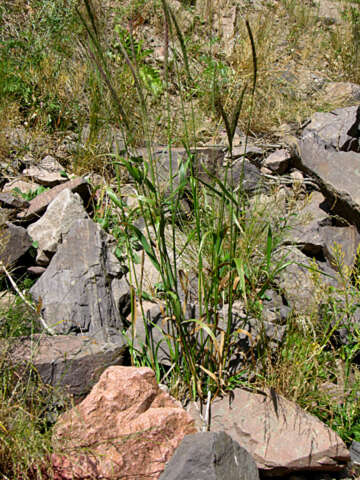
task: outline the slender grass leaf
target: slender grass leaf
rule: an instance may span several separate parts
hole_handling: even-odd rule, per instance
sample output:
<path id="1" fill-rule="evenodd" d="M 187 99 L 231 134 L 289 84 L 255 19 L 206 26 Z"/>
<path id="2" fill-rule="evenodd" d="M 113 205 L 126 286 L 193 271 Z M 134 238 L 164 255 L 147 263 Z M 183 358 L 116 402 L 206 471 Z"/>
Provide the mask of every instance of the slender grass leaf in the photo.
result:
<path id="1" fill-rule="evenodd" d="M 267 237 L 266 252 L 266 260 L 267 272 L 271 271 L 270 270 L 271 263 L 271 259 L 273 244 L 273 238 L 271 226 L 269 224 L 268 229 Z"/>
<path id="2" fill-rule="evenodd" d="M 161 268 L 159 263 L 148 241 L 142 232 L 134 225 L 130 225 L 131 230 L 134 232 L 138 240 L 144 249 L 144 250 L 149 257 L 153 264 L 156 269 L 160 272 L 161 272 Z"/>

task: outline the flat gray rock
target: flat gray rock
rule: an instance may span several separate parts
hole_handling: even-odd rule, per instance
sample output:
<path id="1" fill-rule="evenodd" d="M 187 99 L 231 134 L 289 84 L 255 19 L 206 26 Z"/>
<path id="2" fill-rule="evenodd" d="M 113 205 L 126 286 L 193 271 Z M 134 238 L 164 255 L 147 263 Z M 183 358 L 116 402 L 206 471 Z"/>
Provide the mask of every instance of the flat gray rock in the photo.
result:
<path id="1" fill-rule="evenodd" d="M 360 154 L 353 151 L 338 151 L 330 145 L 326 143 L 313 131 L 309 131 L 301 140 L 299 146 L 299 154 L 298 167 L 316 180 L 322 192 L 330 203 L 331 212 L 336 213 L 349 221 L 356 224 L 359 229 L 360 222 Z"/>
<path id="2" fill-rule="evenodd" d="M 111 335 L 120 335 L 120 331 L 124 325 L 116 303 L 112 286 L 116 284 L 116 291 L 120 290 L 118 283 L 125 282 L 123 276 L 124 270 L 112 252 L 115 246 L 114 239 L 102 230 L 100 226 L 89 219 L 81 219 L 74 222 L 69 232 L 65 237 L 45 272 L 30 290 L 32 297 L 42 305 L 41 313 L 47 324 L 53 328 L 56 332 L 66 334 L 71 332 L 86 334 L 98 334 L 105 342 Z"/>
<path id="3" fill-rule="evenodd" d="M 246 158 L 242 157 L 243 153 L 231 161 L 226 158 L 226 153 L 224 148 L 206 147 L 190 151 L 194 158 L 193 162 L 195 175 L 201 180 L 209 183 L 213 183 L 213 175 L 223 181 L 227 174 L 227 183 L 230 189 L 235 189 L 242 188 L 245 193 L 252 193 L 261 188 L 262 178 L 259 169 Z M 154 157 L 158 166 L 158 173 L 161 182 L 168 184 L 169 180 L 170 164 L 170 157 L 168 149 L 159 149 L 155 151 Z M 174 148 L 171 152 L 171 159 L 174 179 L 173 180 L 175 186 L 179 185 L 179 180 L 178 171 L 182 163 L 185 162 L 188 156 L 186 150 L 179 148 Z"/>
<path id="4" fill-rule="evenodd" d="M 335 244 L 340 246 L 344 255 L 344 264 L 350 267 L 354 266 L 358 245 L 359 247 L 360 237 L 358 231 L 353 225 L 338 225 L 338 218 L 329 216 L 327 212 L 329 205 L 324 196 L 319 192 L 313 192 L 308 202 L 295 218 L 288 233 L 287 241 L 296 245 L 304 253 L 310 257 L 319 257 L 328 261 L 329 266 L 334 265 L 334 250 Z"/>
<path id="5" fill-rule="evenodd" d="M 167 465 L 159 480 L 259 480 L 259 475 L 255 461 L 249 453 L 228 435 L 223 432 L 205 432 L 192 434 L 185 436 L 180 445 Z"/>
<path id="6" fill-rule="evenodd" d="M 76 395 L 83 395 L 88 393 L 92 387 L 98 380 L 102 372 L 108 367 L 114 365 L 123 365 L 126 349 L 125 343 L 102 343 L 88 336 L 61 335 L 57 336 L 42 335 L 34 335 L 30 338 L 20 338 L 12 342 L 9 357 L 14 364 L 21 366 L 30 361 L 41 377 L 44 383 L 57 387 L 65 387 L 69 393 Z"/>

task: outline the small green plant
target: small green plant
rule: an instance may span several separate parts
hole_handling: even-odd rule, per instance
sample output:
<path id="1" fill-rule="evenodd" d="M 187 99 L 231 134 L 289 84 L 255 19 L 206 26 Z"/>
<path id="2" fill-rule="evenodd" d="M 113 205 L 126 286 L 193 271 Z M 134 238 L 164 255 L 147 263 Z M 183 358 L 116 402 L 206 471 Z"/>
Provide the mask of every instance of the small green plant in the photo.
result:
<path id="1" fill-rule="evenodd" d="M 39 186 L 34 190 L 31 190 L 25 193 L 21 191 L 17 186 L 13 190 L 17 195 L 21 197 L 25 200 L 30 201 L 42 193 L 49 190 L 49 187 Z"/>

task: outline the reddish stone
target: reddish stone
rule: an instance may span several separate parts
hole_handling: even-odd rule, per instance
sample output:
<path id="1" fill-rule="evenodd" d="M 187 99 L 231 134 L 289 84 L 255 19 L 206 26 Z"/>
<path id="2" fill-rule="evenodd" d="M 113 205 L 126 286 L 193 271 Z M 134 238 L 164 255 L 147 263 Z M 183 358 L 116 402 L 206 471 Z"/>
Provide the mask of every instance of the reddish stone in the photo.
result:
<path id="1" fill-rule="evenodd" d="M 59 478 L 66 480 L 89 480 L 95 478 L 118 480 L 132 478 L 157 479 L 185 435 L 197 431 L 189 414 L 168 394 L 159 389 L 153 371 L 149 368 L 117 367 L 109 367 L 102 375 L 87 398 L 76 407 L 62 416 L 57 423 L 53 440 L 55 450 L 62 451 L 64 455 L 54 455 L 53 460 L 54 469 Z"/>
<path id="2" fill-rule="evenodd" d="M 30 203 L 30 207 L 18 214 L 18 218 L 25 220 L 29 220 L 38 216 L 43 212 L 52 200 L 54 200 L 57 195 L 66 188 L 70 190 L 74 193 L 78 193 L 83 199 L 87 200 L 89 196 L 89 185 L 87 181 L 81 177 L 79 177 L 57 186 L 35 197 Z"/>

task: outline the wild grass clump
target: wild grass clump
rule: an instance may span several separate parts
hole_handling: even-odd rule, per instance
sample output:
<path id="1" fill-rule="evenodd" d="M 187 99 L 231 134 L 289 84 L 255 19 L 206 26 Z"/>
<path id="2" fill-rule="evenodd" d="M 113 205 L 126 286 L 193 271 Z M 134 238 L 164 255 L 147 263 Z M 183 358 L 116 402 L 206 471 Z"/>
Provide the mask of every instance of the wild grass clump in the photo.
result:
<path id="1" fill-rule="evenodd" d="M 359 396 L 360 380 L 359 362 L 360 358 L 360 329 L 356 320 L 360 302 L 359 291 L 360 273 L 358 263 L 352 269 L 344 264 L 344 255 L 339 246 L 335 245 L 333 251 L 334 266 L 337 271 L 336 277 L 337 287 L 326 285 L 319 272 L 314 273 L 320 307 L 320 312 L 306 325 L 297 321 L 296 315 L 292 317 L 284 343 L 275 355 L 266 354 L 264 368 L 260 373 L 257 380 L 262 387 L 272 387 L 277 392 L 294 401 L 306 410 L 317 416 L 337 432 L 347 444 L 351 444 L 352 440 L 360 441 L 360 400 Z"/>
<path id="2" fill-rule="evenodd" d="M 51 434 L 49 420 L 46 415 L 52 400 L 53 393 L 51 388 L 44 385 L 35 369 L 30 362 L 14 357 L 14 347 L 19 337 L 26 336 L 34 333 L 34 317 L 20 298 L 15 298 L 6 303 L 3 298 L 0 309 L 0 452 L 0 476 L 5 479 L 20 479 L 24 480 L 42 477 L 35 475 L 37 470 L 41 465 L 45 469 L 46 458 L 51 449 L 50 438 Z"/>
<path id="3" fill-rule="evenodd" d="M 24 300 L 18 296 L 8 292 L 5 296 L 0 294 L 0 450 L 0 477 L 6 480 L 39 480 L 43 478 L 51 479 L 50 455 L 52 451 L 51 437 L 52 433 L 52 426 L 61 412 L 66 408 L 70 407 L 70 397 L 64 392 L 44 384 L 32 361 L 37 352 L 39 337 L 34 334 L 41 331 L 37 316 Z M 25 338 L 31 348 L 26 354 L 26 358 L 22 358 L 22 353 L 26 351 L 22 347 Z M 19 287 L 29 286 L 24 279 Z"/>

